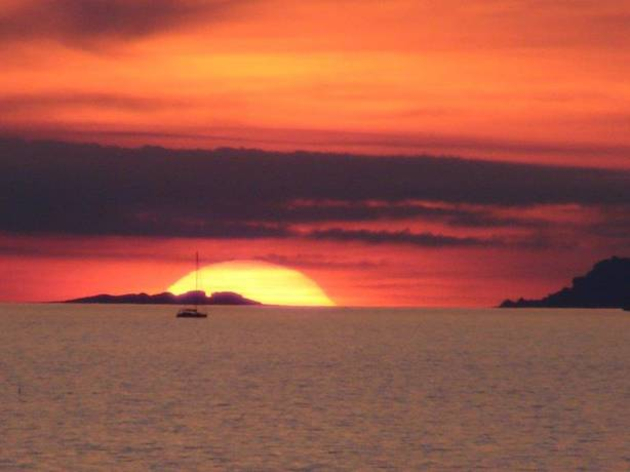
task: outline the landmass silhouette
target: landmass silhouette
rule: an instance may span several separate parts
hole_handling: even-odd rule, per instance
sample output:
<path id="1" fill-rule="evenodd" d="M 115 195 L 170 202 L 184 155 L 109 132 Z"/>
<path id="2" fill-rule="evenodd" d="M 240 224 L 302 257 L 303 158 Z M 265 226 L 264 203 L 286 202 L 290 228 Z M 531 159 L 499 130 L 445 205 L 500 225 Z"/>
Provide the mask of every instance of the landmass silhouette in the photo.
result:
<path id="1" fill-rule="evenodd" d="M 234 292 L 215 292 L 209 298 L 204 291 L 192 291 L 179 295 L 177 295 L 167 292 L 151 295 L 145 293 L 118 295 L 101 294 L 88 297 L 67 300 L 61 303 L 92 304 L 150 304 L 175 305 L 263 305 L 260 302 L 248 299 Z"/>
<path id="2" fill-rule="evenodd" d="M 619 308 L 630 309 L 630 258 L 613 257 L 598 262 L 586 275 L 574 278 L 571 287 L 566 287 L 539 300 L 529 300 L 521 298 L 517 301 L 507 300 L 501 303 L 500 308 Z"/>

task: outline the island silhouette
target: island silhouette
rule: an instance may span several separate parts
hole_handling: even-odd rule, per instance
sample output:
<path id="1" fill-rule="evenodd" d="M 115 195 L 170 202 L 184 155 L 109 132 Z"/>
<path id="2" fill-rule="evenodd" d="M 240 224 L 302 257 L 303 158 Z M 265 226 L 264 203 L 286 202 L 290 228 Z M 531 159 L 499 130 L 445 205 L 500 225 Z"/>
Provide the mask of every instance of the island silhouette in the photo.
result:
<path id="1" fill-rule="evenodd" d="M 506 300 L 501 303 L 500 308 L 619 308 L 630 309 L 630 258 L 623 258 L 614 256 L 596 263 L 592 269 L 585 275 L 574 278 L 571 287 L 566 287 L 541 299 L 535 300 L 520 299 L 516 301 Z"/>
<path id="2" fill-rule="evenodd" d="M 247 306 L 258 305 L 263 305 L 260 302 L 248 299 L 237 293 L 231 292 L 216 292 L 208 297 L 204 291 L 190 291 L 180 295 L 167 292 L 151 295 L 145 293 L 117 295 L 103 294 L 63 301 L 62 303 L 91 304 L 146 304 L 169 305 L 243 305 Z"/>

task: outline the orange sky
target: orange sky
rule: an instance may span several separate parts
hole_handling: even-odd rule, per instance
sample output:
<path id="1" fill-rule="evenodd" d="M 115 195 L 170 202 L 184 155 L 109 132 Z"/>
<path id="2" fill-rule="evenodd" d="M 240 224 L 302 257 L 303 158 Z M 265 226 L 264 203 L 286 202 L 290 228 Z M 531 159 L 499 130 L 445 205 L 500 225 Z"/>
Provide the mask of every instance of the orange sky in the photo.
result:
<path id="1" fill-rule="evenodd" d="M 300 271 L 317 282 L 329 297 L 342 306 L 396 305 L 417 306 L 494 306 L 505 297 L 539 297 L 570 282 L 571 277 L 587 271 L 595 260 L 610 256 L 611 247 L 579 247 L 578 252 L 573 247 L 518 251 L 511 249 L 429 249 L 380 245 L 325 243 L 314 244 L 301 241 L 247 240 L 221 241 L 141 238 L 83 237 L 54 237 L 45 239 L 32 237 L 0 237 L 0 247 L 5 249 L 0 256 L 0 300 L 15 301 L 45 301 L 67 299 L 105 292 L 114 294 L 147 292 L 160 293 L 194 268 L 190 248 L 201 251 L 201 266 L 237 259 L 253 259 L 272 262 Z"/>
<path id="2" fill-rule="evenodd" d="M 630 170 L 630 0 L 439 0 L 91 0 L 0 0 L 0 136 L 135 146 L 153 144 L 173 148 L 245 147 L 279 151 L 314 150 L 365 154 L 446 155 L 506 162 Z M 188 272 L 191 247 L 197 248 L 208 263 L 237 259 L 258 259 L 290 266 L 314 278 L 337 303 L 345 305 L 493 305 L 505 297 L 544 295 L 602 257 L 629 252 L 630 242 L 624 233 L 629 202 L 622 194 L 614 203 L 566 200 L 509 204 L 430 200 L 444 212 L 489 212 L 504 222 L 485 225 L 415 217 L 378 217 L 371 220 L 331 219 L 290 223 L 291 238 L 248 239 L 182 238 L 118 234 L 77 234 L 43 228 L 0 226 L 0 300 L 45 300 L 86 295 L 96 292 L 161 291 Z M 476 239 L 472 247 L 438 248 L 406 239 L 406 233 Z M 304 204 L 299 196 L 287 195 L 287 206 Z M 374 203 L 392 209 L 397 203 L 374 197 Z M 305 205 L 350 205 L 346 202 L 315 201 Z M 614 223 L 620 229 L 606 233 L 596 230 Z M 482 247 L 498 237 L 510 244 Z M 547 247 L 537 246 L 537 238 L 555 241 Z M 372 243 L 385 232 L 391 241 Z"/>
<path id="3" fill-rule="evenodd" d="M 1 0 L 0 5 L 0 57 L 4 65 L 0 81 L 1 127 L 23 136 L 49 136 L 103 142 L 207 147 L 226 144 L 273 149 L 316 148 L 367 152 L 442 153 L 501 159 L 628 167 L 630 86 L 629 35 L 630 2 L 625 0 L 543 2 L 539 0 L 420 1 L 416 0 L 329 0 L 158 1 L 95 0 L 106 7 L 95 12 L 75 1 Z"/>

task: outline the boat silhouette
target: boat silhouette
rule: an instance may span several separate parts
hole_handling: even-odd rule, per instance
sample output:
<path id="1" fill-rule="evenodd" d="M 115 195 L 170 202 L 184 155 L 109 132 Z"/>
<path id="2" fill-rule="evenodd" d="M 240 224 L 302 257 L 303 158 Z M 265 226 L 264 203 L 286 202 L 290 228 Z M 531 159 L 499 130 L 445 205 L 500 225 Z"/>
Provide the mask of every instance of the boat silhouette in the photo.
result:
<path id="1" fill-rule="evenodd" d="M 194 299 L 195 302 L 194 307 L 183 308 L 179 310 L 176 316 L 178 318 L 207 318 L 207 314 L 198 310 L 198 298 L 196 295 Z M 195 280 L 195 294 L 199 294 L 198 287 L 199 256 L 198 252 L 196 252 Z"/>

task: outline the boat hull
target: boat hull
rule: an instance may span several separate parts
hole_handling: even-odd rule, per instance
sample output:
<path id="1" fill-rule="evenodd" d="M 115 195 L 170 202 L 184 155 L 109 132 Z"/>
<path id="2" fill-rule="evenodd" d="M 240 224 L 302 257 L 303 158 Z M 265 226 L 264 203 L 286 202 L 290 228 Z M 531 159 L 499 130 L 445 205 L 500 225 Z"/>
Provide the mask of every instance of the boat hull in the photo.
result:
<path id="1" fill-rule="evenodd" d="M 179 312 L 178 312 L 176 316 L 178 318 L 207 318 L 207 314 L 200 312 L 196 310 L 183 310 Z"/>

